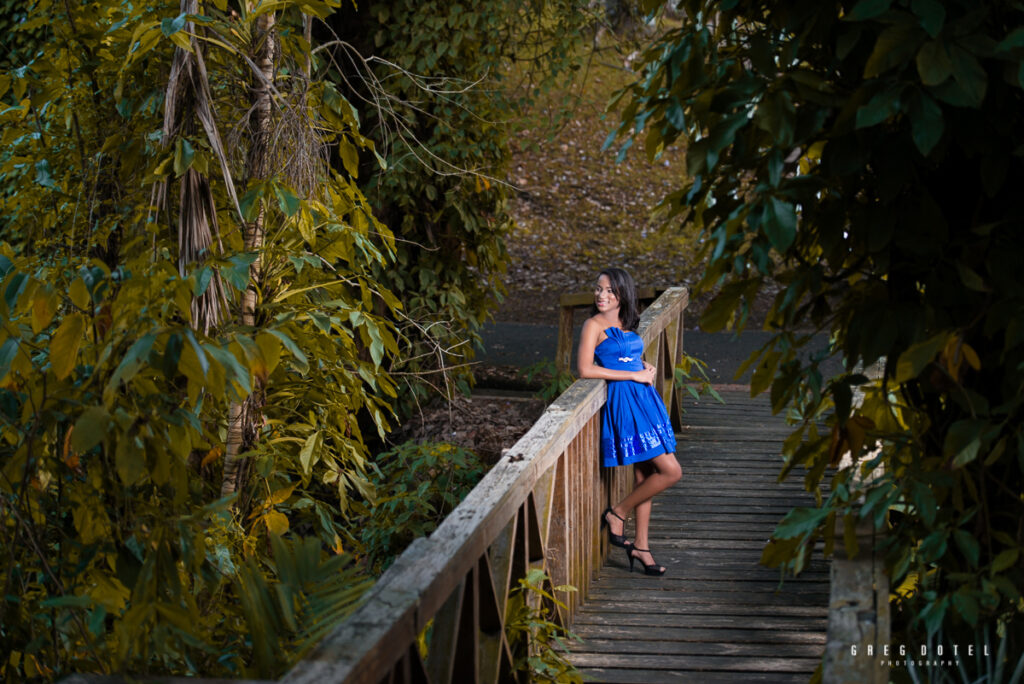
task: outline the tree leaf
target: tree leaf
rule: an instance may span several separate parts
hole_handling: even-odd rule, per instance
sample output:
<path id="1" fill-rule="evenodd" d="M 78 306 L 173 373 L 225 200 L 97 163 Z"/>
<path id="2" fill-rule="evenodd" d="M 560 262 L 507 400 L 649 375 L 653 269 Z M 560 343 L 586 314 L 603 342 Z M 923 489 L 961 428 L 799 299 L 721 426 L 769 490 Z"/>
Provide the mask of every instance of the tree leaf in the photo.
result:
<path id="1" fill-rule="evenodd" d="M 262 357 L 268 375 L 272 373 L 277 366 L 280 360 L 282 345 L 278 338 L 266 332 L 261 332 L 256 337 L 255 341 Z"/>
<path id="2" fill-rule="evenodd" d="M 104 395 L 117 389 L 120 382 L 128 383 L 134 376 L 147 362 L 149 353 L 156 338 L 153 333 L 147 333 L 133 344 L 129 349 L 108 382 L 104 391 Z"/>
<path id="3" fill-rule="evenodd" d="M 1019 556 L 1020 551 L 1017 547 L 1000 552 L 993 560 L 991 566 L 991 572 L 993 575 L 1003 571 L 1015 565 Z"/>
<path id="4" fill-rule="evenodd" d="M 292 494 L 298 485 L 293 484 L 288 486 L 283 487 L 275 491 L 269 496 L 265 502 L 265 506 L 274 506 L 284 503 Z"/>
<path id="5" fill-rule="evenodd" d="M 168 17 L 163 19 L 160 24 L 161 31 L 163 35 L 169 37 L 175 33 L 182 30 L 185 26 L 186 22 L 186 13 L 181 13 L 181 14 L 173 18 Z"/>
<path id="6" fill-rule="evenodd" d="M 140 437 L 123 434 L 117 441 L 115 453 L 115 466 L 119 478 L 127 486 L 132 486 L 142 481 L 146 473 L 146 465 L 145 461 L 146 453 Z"/>
<path id="7" fill-rule="evenodd" d="M 759 394 L 769 387 L 774 377 L 778 363 L 782 356 L 780 352 L 774 351 L 770 351 L 762 356 L 760 361 L 755 368 L 751 380 L 751 395 L 754 396 Z"/>
<path id="8" fill-rule="evenodd" d="M 358 152 L 354 145 L 346 140 L 340 140 L 337 148 L 342 160 L 343 166 L 350 176 L 354 179 L 358 178 L 359 163 L 358 156 Z"/>
<path id="9" fill-rule="evenodd" d="M 300 373 L 305 374 L 308 369 L 308 358 L 291 338 L 280 330 L 271 329 L 266 331 L 276 337 L 281 341 L 285 348 L 291 352 L 297 361 L 297 367 Z"/>
<path id="10" fill-rule="evenodd" d="M 310 475 L 312 466 L 317 462 L 313 458 L 315 448 L 320 437 L 320 432 L 315 430 L 307 439 L 299 454 L 299 458 L 304 474 Z"/>
<path id="11" fill-rule="evenodd" d="M 50 189 L 59 190 L 60 188 L 59 184 L 52 178 L 50 166 L 48 160 L 42 159 L 35 164 L 36 175 L 35 182 L 42 186 Z"/>
<path id="12" fill-rule="evenodd" d="M 843 19 L 850 21 L 862 21 L 880 16 L 890 9 L 892 0 L 860 0 Z"/>
<path id="13" fill-rule="evenodd" d="M 74 452 L 83 453 L 101 442 L 108 432 L 112 421 L 109 414 L 103 406 L 91 406 L 84 411 L 75 422 L 71 435 L 71 445 Z"/>
<path id="14" fill-rule="evenodd" d="M 239 200 L 239 207 L 243 217 L 247 221 L 253 221 L 258 215 L 260 207 L 260 200 L 264 193 L 265 187 L 261 184 L 256 184 L 248 189 Z"/>
<path id="15" fill-rule="evenodd" d="M 887 71 L 896 67 L 917 52 L 920 38 L 925 33 L 915 25 L 907 23 L 897 23 L 887 28 L 879 35 L 872 53 L 865 65 L 864 78 L 873 78 Z"/>
<path id="16" fill-rule="evenodd" d="M 923 156 L 927 157 L 935 147 L 941 139 L 945 128 L 945 124 L 941 108 L 926 92 L 919 91 L 913 96 L 909 112 L 912 136 L 915 145 Z"/>
<path id="17" fill-rule="evenodd" d="M 928 86 L 936 86 L 942 83 L 952 75 L 953 65 L 944 45 L 941 41 L 934 40 L 924 43 L 918 52 L 915 61 L 922 83 Z"/>
<path id="18" fill-rule="evenodd" d="M 979 611 L 978 603 L 974 597 L 968 593 L 967 587 L 962 587 L 954 593 L 952 597 L 953 606 L 968 623 L 973 626 L 977 624 Z"/>
<path id="19" fill-rule="evenodd" d="M 87 312 L 91 312 L 91 296 L 83 278 L 79 277 L 72 281 L 69 292 L 69 294 L 73 304 L 80 309 Z"/>
<path id="20" fill-rule="evenodd" d="M 181 177 L 191 165 L 195 155 L 195 151 L 193 147 L 186 138 L 178 138 L 175 144 L 175 149 L 173 167 L 176 177 Z"/>
<path id="21" fill-rule="evenodd" d="M 895 381 L 900 384 L 918 377 L 928 364 L 932 362 L 938 353 L 947 343 L 950 333 L 942 332 L 922 342 L 912 345 L 901 354 L 898 360 Z"/>
<path id="22" fill-rule="evenodd" d="M 18 353 L 19 343 L 17 338 L 7 338 L 0 347 L 0 381 L 4 380 L 9 372 L 12 363 Z"/>
<path id="23" fill-rule="evenodd" d="M 85 318 L 79 312 L 74 312 L 66 316 L 52 338 L 50 345 L 50 364 L 58 380 L 63 380 L 69 375 L 76 365 L 77 356 L 83 337 L 85 326 Z"/>
<path id="24" fill-rule="evenodd" d="M 869 102 L 857 110 L 856 121 L 856 129 L 874 126 L 885 121 L 896 114 L 900 108 L 901 87 L 893 86 L 882 91 L 873 96 Z"/>
<path id="25" fill-rule="evenodd" d="M 1024 47 L 1024 26 L 1014 28 L 994 49 L 999 52 L 1008 51 L 1017 48 Z"/>
<path id="26" fill-rule="evenodd" d="M 58 307 L 58 297 L 56 291 L 49 285 L 37 288 L 33 298 L 32 321 L 32 328 L 34 333 L 38 333 L 49 326 L 53 319 Z"/>
<path id="27" fill-rule="evenodd" d="M 288 518 L 283 514 L 277 511 L 271 510 L 266 513 L 260 520 L 266 525 L 268 532 L 275 535 L 280 536 L 286 533 L 290 527 Z"/>
<path id="28" fill-rule="evenodd" d="M 982 442 L 982 432 L 989 425 L 986 421 L 978 419 L 962 419 L 954 423 L 948 430 L 943 447 L 943 454 L 948 459 L 952 459 L 952 467 L 961 467 L 977 458 Z"/>
<path id="29" fill-rule="evenodd" d="M 677 99 L 673 99 L 666 110 L 665 116 L 667 121 L 678 131 L 685 131 L 686 127 L 686 119 L 683 107 Z M 611 143 L 606 143 L 606 146 Z"/>
<path id="30" fill-rule="evenodd" d="M 969 562 L 971 568 L 978 568 L 980 553 L 980 547 L 976 537 L 963 529 L 956 529 L 953 533 L 954 540 Z"/>
<path id="31" fill-rule="evenodd" d="M 770 197 L 764 208 L 762 223 L 766 235 L 774 248 L 781 253 L 785 252 L 793 243 L 796 237 L 797 223 L 796 211 L 792 204 L 780 200 L 774 197 Z"/>
<path id="32" fill-rule="evenodd" d="M 952 74 L 956 82 L 969 98 L 969 105 L 976 108 L 981 106 L 987 89 L 987 74 L 973 54 L 956 45 L 949 47 L 949 53 L 952 66 Z"/>
<path id="33" fill-rule="evenodd" d="M 934 495 L 930 487 L 921 482 L 914 482 L 912 488 L 912 498 L 918 514 L 924 522 L 926 526 L 930 527 L 934 524 L 938 509 L 938 505 Z"/>
<path id="34" fill-rule="evenodd" d="M 275 194 L 278 200 L 278 204 L 280 209 L 285 216 L 290 217 L 294 216 L 299 210 L 301 206 L 301 201 L 291 190 L 284 186 L 276 185 L 274 187 Z"/>
<path id="35" fill-rule="evenodd" d="M 920 24 L 928 33 L 933 38 L 937 36 L 941 30 L 944 23 L 946 14 L 944 6 L 937 0 L 912 0 L 911 5 L 911 11 L 920 18 Z"/>
<path id="36" fill-rule="evenodd" d="M 830 513 L 829 508 L 819 508 L 797 507 L 789 511 L 774 531 L 773 536 L 782 539 L 788 539 L 805 535 L 815 530 L 818 526 Z"/>

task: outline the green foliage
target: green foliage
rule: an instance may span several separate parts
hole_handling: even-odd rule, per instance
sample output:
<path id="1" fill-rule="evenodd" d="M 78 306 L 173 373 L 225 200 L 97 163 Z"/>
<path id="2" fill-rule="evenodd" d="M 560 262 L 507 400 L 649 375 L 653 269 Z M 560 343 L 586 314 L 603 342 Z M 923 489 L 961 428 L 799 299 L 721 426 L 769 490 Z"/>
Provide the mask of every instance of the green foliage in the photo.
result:
<path id="1" fill-rule="evenodd" d="M 406 442 L 380 455 L 376 458 L 373 483 L 376 496 L 371 506 L 357 505 L 358 519 L 355 524 L 361 531 L 358 541 L 366 562 L 376 575 L 382 573 L 415 538 L 430 535 L 486 473 L 487 466 L 473 453 L 451 444 Z"/>
<path id="2" fill-rule="evenodd" d="M 522 673 L 531 681 L 573 682 L 582 683 L 583 677 L 567 658 L 568 650 L 566 640 L 580 641 L 578 637 L 558 623 L 557 608 L 565 609 L 565 605 L 554 596 L 556 592 L 576 591 L 575 587 L 566 585 L 550 588 L 550 578 L 540 569 L 534 568 L 527 572 L 527 577 L 518 579 L 519 586 L 512 590 L 506 607 L 505 630 L 513 655 L 515 671 Z"/>
<path id="3" fill-rule="evenodd" d="M 27 28 L 21 26 L 29 17 L 25 4 L 19 0 L 3 0 L 0 4 L 0 35 L 4 36 L 3 49 L 0 53 L 0 79 L 9 78 L 8 72 L 26 66 L 32 59 L 34 50 L 44 39 L 47 29 L 47 25 L 35 23 Z"/>
<path id="4" fill-rule="evenodd" d="M 364 430 L 385 431 L 398 393 L 385 368 L 399 351 L 392 318 L 400 303 L 372 275 L 393 253 L 394 243 L 354 183 L 318 161 L 319 149 L 368 148 L 345 101 L 315 74 L 297 68 L 309 53 L 301 29 L 305 11 L 328 12 L 336 3 L 275 2 L 280 56 L 273 117 L 279 162 L 270 177 L 249 177 L 246 158 L 263 143 L 242 133 L 231 138 L 222 158 L 219 139 L 192 119 L 165 139 L 160 124 L 174 50 L 203 50 L 211 108 L 223 129 L 248 130 L 252 73 L 247 60 L 259 14 L 226 12 L 226 2 L 203 6 L 203 15 L 180 15 L 178 2 L 132 4 L 41 1 L 29 7 L 21 31 L 50 27 L 32 62 L 0 84 L 11 105 L 0 111 L 4 155 L 0 157 L 1 213 L 7 222 L 0 254 L 0 543 L 8 552 L 0 563 L 2 651 L 13 655 L 0 665 L 6 678 L 57 677 L 69 671 L 274 676 L 317 635 L 341 618 L 365 583 L 337 552 L 354 537 L 345 524 L 351 499 L 373 500 Z M 182 259 L 179 223 L 190 207 L 159 201 L 153 188 L 163 181 L 184 198 L 186 180 L 207 188 L 214 238 L 194 262 Z M 245 418 L 248 446 L 241 458 L 248 476 L 234 498 L 219 496 L 231 408 L 248 399 L 256 409 Z M 197 321 L 197 302 L 220 286 L 221 320 L 207 331 Z M 250 325 L 238 315 L 247 292 L 257 293 L 257 315 Z M 242 237 L 258 217 L 266 238 L 254 248 Z M 234 202 L 225 170 L 233 177 L 240 202 Z"/>
<path id="5" fill-rule="evenodd" d="M 969 668 L 961 664 L 956 670 L 940 664 L 943 660 L 938 658 L 926 659 L 912 658 L 907 661 L 906 679 L 914 684 L 969 684 L 980 681 L 989 684 L 1017 684 L 1024 679 L 1024 653 L 1008 651 L 1011 636 L 1004 632 L 993 635 L 987 624 L 982 630 L 953 635 L 945 633 L 941 628 L 936 634 L 929 634 L 921 644 L 907 645 L 907 652 L 917 654 L 923 647 L 925 653 L 936 654 L 941 646 L 948 658 L 949 644 L 961 644 L 961 654 L 966 653 L 968 643 L 972 648 L 974 655 L 960 658 L 970 664 Z M 967 670 L 978 674 L 972 677 Z"/>
<path id="6" fill-rule="evenodd" d="M 414 324 L 398 319 L 404 343 L 411 351 L 397 376 L 408 383 L 407 400 L 420 399 L 432 388 L 450 395 L 453 382 L 467 379 L 479 331 L 503 292 L 502 278 L 507 260 L 504 238 L 511 225 L 506 209 L 505 165 L 510 156 L 509 143 L 527 106 L 538 96 L 569 76 L 580 59 L 578 28 L 585 19 L 572 2 L 495 2 L 483 9 L 471 4 L 431 0 L 424 2 L 369 2 L 336 15 L 333 27 L 363 54 L 374 54 L 382 60 L 373 66 L 373 78 L 387 85 L 388 103 L 382 108 L 369 77 L 360 82 L 341 72 L 336 77 L 351 89 L 350 99 L 362 98 L 370 104 L 361 113 L 369 130 L 381 130 L 385 139 L 381 151 L 387 171 L 372 167 L 360 168 L 362 188 L 397 236 L 395 267 L 377 269 L 377 276 L 404 302 L 404 314 L 418 321 Z M 509 80 L 510 66 L 529 65 L 521 83 Z M 425 374 L 448 368 L 451 376 Z"/>
<path id="7" fill-rule="evenodd" d="M 545 359 L 523 369 L 526 380 L 531 383 L 538 381 L 544 381 L 536 396 L 549 404 L 573 384 L 576 378 L 574 374 L 568 371 L 558 371 L 553 360 Z"/>
<path id="8" fill-rule="evenodd" d="M 827 554 L 840 542 L 855 553 L 855 524 L 862 519 L 885 531 L 884 556 L 891 579 L 897 586 L 911 572 L 921 577 L 921 592 L 896 599 L 902 627 L 917 635 L 997 627 L 1009 635 L 1009 652 L 1024 651 L 1022 624 L 1024 441 L 1019 422 L 1024 408 L 1024 350 L 1020 226 L 1024 216 L 1024 39 L 1024 12 L 1013 2 L 935 2 L 920 0 L 761 3 L 742 0 L 694 0 L 682 3 L 688 19 L 662 36 L 645 54 L 643 78 L 626 91 L 620 135 L 639 140 L 653 159 L 667 146 L 685 140 L 689 179 L 663 201 L 669 214 L 688 217 L 704 240 L 707 265 L 701 288 L 716 293 L 701 322 L 709 331 L 744 322 L 751 302 L 769 279 L 780 286 L 766 325 L 776 336 L 751 358 L 754 392 L 769 391 L 774 409 L 788 408 L 801 423 L 785 444 L 783 477 L 800 466 L 820 506 L 793 511 L 781 524 L 763 560 L 798 571 L 807 565 L 815 540 L 824 538 Z M 831 332 L 832 350 L 803 359 L 798 353 L 818 330 Z M 821 486 L 827 467 L 848 451 L 859 466 L 837 470 L 826 493 Z M 819 368 L 829 353 L 842 355 L 846 371 L 826 379 Z M 875 380 L 860 371 L 878 363 L 883 369 Z M 836 540 L 835 522 L 843 521 L 847 534 Z"/>
<path id="9" fill-rule="evenodd" d="M 289 543 L 276 535 L 270 535 L 271 557 L 263 568 L 251 557 L 238 571 L 235 588 L 241 602 L 246 626 L 260 672 L 282 672 L 295 660 L 326 637 L 330 630 L 354 610 L 373 580 L 346 555 L 335 555 L 325 558 L 319 542 L 313 537 Z"/>
<path id="10" fill-rule="evenodd" d="M 683 352 L 674 370 L 674 382 L 676 386 L 684 388 L 695 400 L 699 400 L 702 396 L 709 395 L 720 403 L 725 404 L 724 400 L 712 384 L 707 374 L 707 363 L 689 354 Z"/>

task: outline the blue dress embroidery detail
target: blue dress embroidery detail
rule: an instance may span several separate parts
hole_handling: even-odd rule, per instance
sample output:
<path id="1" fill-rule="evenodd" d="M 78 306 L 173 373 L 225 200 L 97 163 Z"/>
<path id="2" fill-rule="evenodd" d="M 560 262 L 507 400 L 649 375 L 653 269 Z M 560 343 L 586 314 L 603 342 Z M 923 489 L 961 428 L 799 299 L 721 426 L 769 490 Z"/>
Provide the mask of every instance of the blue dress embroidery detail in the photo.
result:
<path id="1" fill-rule="evenodd" d="M 631 381 L 607 381 L 607 401 L 602 411 L 602 437 L 601 442 L 602 462 L 604 466 L 619 466 L 650 460 L 663 453 L 674 453 L 676 449 L 675 436 L 662 398 L 652 386 Z M 643 341 L 637 333 L 610 327 L 604 331 L 607 336 L 595 349 L 595 362 L 604 367 L 613 370 L 643 370 Z"/>

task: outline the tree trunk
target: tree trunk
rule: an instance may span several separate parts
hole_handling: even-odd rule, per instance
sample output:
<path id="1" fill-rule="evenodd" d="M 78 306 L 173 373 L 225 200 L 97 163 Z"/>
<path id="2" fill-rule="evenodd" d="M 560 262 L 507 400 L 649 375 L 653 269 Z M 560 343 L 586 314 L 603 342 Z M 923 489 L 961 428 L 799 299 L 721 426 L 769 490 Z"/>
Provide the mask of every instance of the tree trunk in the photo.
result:
<path id="1" fill-rule="evenodd" d="M 251 143 L 247 164 L 248 182 L 265 180 L 269 174 L 268 153 L 273 121 L 272 85 L 274 80 L 276 43 L 274 35 L 275 13 L 269 12 L 258 17 L 254 41 L 254 61 L 260 72 L 254 75 L 254 82 L 250 91 L 252 104 Z M 263 387 L 257 379 L 252 394 L 242 402 L 233 402 L 229 408 L 229 418 L 221 496 L 227 496 L 241 489 L 244 482 L 244 470 L 239 456 L 255 442 L 261 417 Z M 257 318 L 258 285 L 262 268 L 261 258 L 257 258 L 250 267 L 249 284 L 241 301 L 240 324 L 250 328 L 256 326 Z M 259 252 L 263 247 L 265 232 L 265 210 L 261 208 L 255 220 L 244 225 L 244 241 L 246 252 Z"/>

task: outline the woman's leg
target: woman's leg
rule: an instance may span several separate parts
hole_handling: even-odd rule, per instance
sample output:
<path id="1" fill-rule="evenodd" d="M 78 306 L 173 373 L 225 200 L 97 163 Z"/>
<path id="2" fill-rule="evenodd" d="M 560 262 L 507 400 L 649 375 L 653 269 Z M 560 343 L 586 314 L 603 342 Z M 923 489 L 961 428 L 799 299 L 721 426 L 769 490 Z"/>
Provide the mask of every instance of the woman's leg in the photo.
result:
<path id="1" fill-rule="evenodd" d="M 635 521 L 635 534 L 634 545 L 640 548 L 649 548 L 647 544 L 649 524 L 653 500 L 649 498 L 636 505 L 634 509 Z M 651 462 L 643 462 L 634 465 L 634 475 L 635 481 L 634 490 L 642 485 L 649 475 L 654 474 L 656 470 Z"/>
<path id="2" fill-rule="evenodd" d="M 652 565 L 656 563 L 651 552 L 648 535 L 653 496 L 659 493 L 679 480 L 681 476 L 681 469 L 674 454 L 663 454 L 655 459 L 637 465 L 634 470 L 636 487 L 616 508 L 628 510 L 627 506 L 632 505 L 636 517 L 634 549 L 628 552 L 644 565 Z M 661 573 L 665 570 L 663 566 L 659 566 Z"/>
<path id="3" fill-rule="evenodd" d="M 679 480 L 681 476 L 681 469 L 674 453 L 667 453 L 636 466 L 643 466 L 643 471 L 634 466 L 635 486 L 631 493 L 611 509 L 614 513 L 624 519 L 632 509 L 637 509 L 637 536 L 636 543 L 639 548 L 648 548 L 640 543 L 646 543 L 647 528 L 650 516 L 650 499 Z M 612 533 L 622 535 L 624 526 L 622 521 L 608 515 Z M 641 531 L 641 515 L 644 515 L 643 527 Z M 641 505 L 645 505 L 645 510 L 641 510 Z M 643 539 L 639 536 L 643 533 Z"/>

